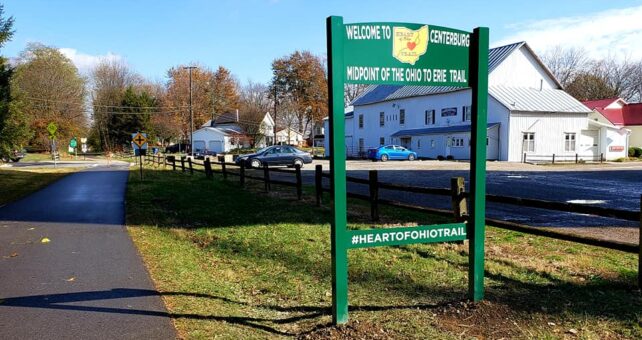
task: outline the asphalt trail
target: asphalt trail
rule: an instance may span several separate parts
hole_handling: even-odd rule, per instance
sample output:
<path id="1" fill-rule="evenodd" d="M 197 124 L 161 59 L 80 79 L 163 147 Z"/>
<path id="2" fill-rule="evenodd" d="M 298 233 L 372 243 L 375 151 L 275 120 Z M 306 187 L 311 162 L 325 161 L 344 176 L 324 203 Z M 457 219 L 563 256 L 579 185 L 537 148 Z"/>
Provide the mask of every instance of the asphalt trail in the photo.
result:
<path id="1" fill-rule="evenodd" d="M 128 174 L 127 167 L 97 167 L 90 170 L 72 174 L 23 199 L 0 208 L 0 338 L 12 339 L 176 339 L 176 333 L 159 294 L 155 289 L 138 253 L 125 228 L 125 192 Z M 42 244 L 42 238 L 48 238 L 50 242 Z"/>

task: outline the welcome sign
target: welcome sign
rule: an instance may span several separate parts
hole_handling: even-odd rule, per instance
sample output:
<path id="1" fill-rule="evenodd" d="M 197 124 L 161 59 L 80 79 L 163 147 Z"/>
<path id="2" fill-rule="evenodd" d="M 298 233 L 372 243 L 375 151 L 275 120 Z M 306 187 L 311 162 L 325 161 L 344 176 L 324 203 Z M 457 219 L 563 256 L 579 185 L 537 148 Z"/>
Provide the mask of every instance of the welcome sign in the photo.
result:
<path id="1" fill-rule="evenodd" d="M 342 17 L 329 17 L 327 21 L 329 93 L 330 161 L 331 182 L 333 195 L 331 240 L 332 262 L 332 308 L 334 325 L 348 322 L 348 251 L 360 248 L 469 240 L 469 299 L 476 301 L 483 298 L 484 261 L 486 148 L 488 83 L 488 28 L 476 28 L 473 33 L 425 24 L 399 23 L 367 23 L 343 24 Z M 465 223 L 459 223 L 392 228 L 375 228 L 367 230 L 348 230 L 347 223 L 346 153 L 345 147 L 344 88 L 345 83 L 470 87 L 472 91 L 471 120 L 470 203 L 470 219 Z M 450 111 L 442 111 L 442 115 L 456 114 L 456 108 Z"/>
<path id="2" fill-rule="evenodd" d="M 420 85 L 453 86 L 464 87 L 468 86 L 470 33 L 437 26 L 401 23 L 363 23 L 345 25 L 343 37 L 344 52 L 344 78 L 347 83 L 376 84 Z"/>

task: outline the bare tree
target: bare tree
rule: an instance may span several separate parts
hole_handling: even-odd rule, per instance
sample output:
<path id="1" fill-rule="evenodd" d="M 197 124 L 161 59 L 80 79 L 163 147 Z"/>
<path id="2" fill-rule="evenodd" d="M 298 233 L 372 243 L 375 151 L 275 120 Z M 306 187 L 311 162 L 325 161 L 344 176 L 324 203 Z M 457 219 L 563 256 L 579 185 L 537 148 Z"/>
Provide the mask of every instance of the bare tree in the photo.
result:
<path id="1" fill-rule="evenodd" d="M 367 89 L 368 85 L 362 84 L 345 84 L 344 89 L 344 105 L 347 107 L 351 105 L 354 100 L 362 94 L 363 94 L 366 89 Z"/>
<path id="2" fill-rule="evenodd" d="M 250 145 L 253 147 L 268 134 L 267 127 L 262 123 L 265 116 L 269 111 L 271 103 L 267 86 L 263 84 L 248 81 L 246 85 L 241 89 L 240 98 L 239 126 L 243 129 L 246 135 L 249 139 Z"/>
<path id="3" fill-rule="evenodd" d="M 590 61 L 585 50 L 581 48 L 569 47 L 564 47 L 559 45 L 548 50 L 541 54 L 541 59 L 561 84 L 565 87 L 580 73 L 584 72 L 589 67 Z"/>

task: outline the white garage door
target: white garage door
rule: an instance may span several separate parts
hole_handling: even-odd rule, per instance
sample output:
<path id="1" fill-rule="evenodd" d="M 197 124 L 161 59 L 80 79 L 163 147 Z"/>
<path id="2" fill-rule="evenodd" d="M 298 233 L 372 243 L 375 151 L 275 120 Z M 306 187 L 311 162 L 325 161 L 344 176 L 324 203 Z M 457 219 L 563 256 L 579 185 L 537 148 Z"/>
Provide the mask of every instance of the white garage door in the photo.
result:
<path id="1" fill-rule="evenodd" d="M 208 148 L 208 150 L 214 152 L 218 153 L 222 153 L 223 151 L 223 146 L 222 141 L 209 141 Z"/>
<path id="2" fill-rule="evenodd" d="M 582 156 L 596 156 L 600 153 L 598 152 L 599 148 L 599 130 L 584 130 L 581 132 L 580 143 L 577 153 Z"/>

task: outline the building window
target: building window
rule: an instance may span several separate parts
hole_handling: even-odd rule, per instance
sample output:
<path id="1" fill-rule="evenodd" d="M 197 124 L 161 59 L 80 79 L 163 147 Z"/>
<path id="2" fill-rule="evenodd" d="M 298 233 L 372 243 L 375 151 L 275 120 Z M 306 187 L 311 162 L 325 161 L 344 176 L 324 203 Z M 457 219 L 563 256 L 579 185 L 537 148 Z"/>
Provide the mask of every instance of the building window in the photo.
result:
<path id="1" fill-rule="evenodd" d="M 526 132 L 524 133 L 523 134 L 523 152 L 534 152 L 535 148 L 535 141 L 534 137 L 535 133 L 530 132 Z"/>
<path id="2" fill-rule="evenodd" d="M 404 125 L 405 123 L 405 110 L 403 109 L 401 109 L 399 113 L 399 119 L 400 125 Z"/>
<path id="3" fill-rule="evenodd" d="M 380 137 L 379 142 L 380 146 L 383 146 L 385 143 L 385 139 L 384 137 Z"/>
<path id="4" fill-rule="evenodd" d="M 358 143 L 359 143 L 358 145 L 359 149 L 359 153 L 360 155 L 363 154 L 364 150 L 364 139 L 362 138 L 360 138 Z"/>
<path id="5" fill-rule="evenodd" d="M 360 114 L 358 118 L 358 124 L 359 128 L 363 128 L 364 124 L 364 119 L 363 114 Z"/>
<path id="6" fill-rule="evenodd" d="M 463 113 L 462 114 L 462 119 L 464 122 L 467 121 L 471 121 L 471 106 L 463 106 L 462 109 Z"/>
<path id="7" fill-rule="evenodd" d="M 425 113 L 425 125 L 434 125 L 435 123 L 435 110 L 426 110 Z"/>
<path id="8" fill-rule="evenodd" d="M 452 138 L 451 142 L 451 146 L 454 147 L 463 147 L 464 145 L 464 138 Z"/>
<path id="9" fill-rule="evenodd" d="M 384 112 L 380 112 L 380 120 L 379 124 L 380 122 L 380 127 L 383 127 L 385 124 L 385 114 Z"/>
<path id="10" fill-rule="evenodd" d="M 421 140 L 419 139 L 417 139 L 417 148 L 420 149 L 421 147 Z"/>
<path id="11" fill-rule="evenodd" d="M 569 151 L 573 152 L 576 151 L 576 134 L 574 133 L 565 133 L 565 151 Z"/>
<path id="12" fill-rule="evenodd" d="M 443 117 L 456 116 L 457 114 L 457 108 L 455 107 L 451 107 L 453 108 L 445 108 L 441 110 L 441 116 Z"/>

